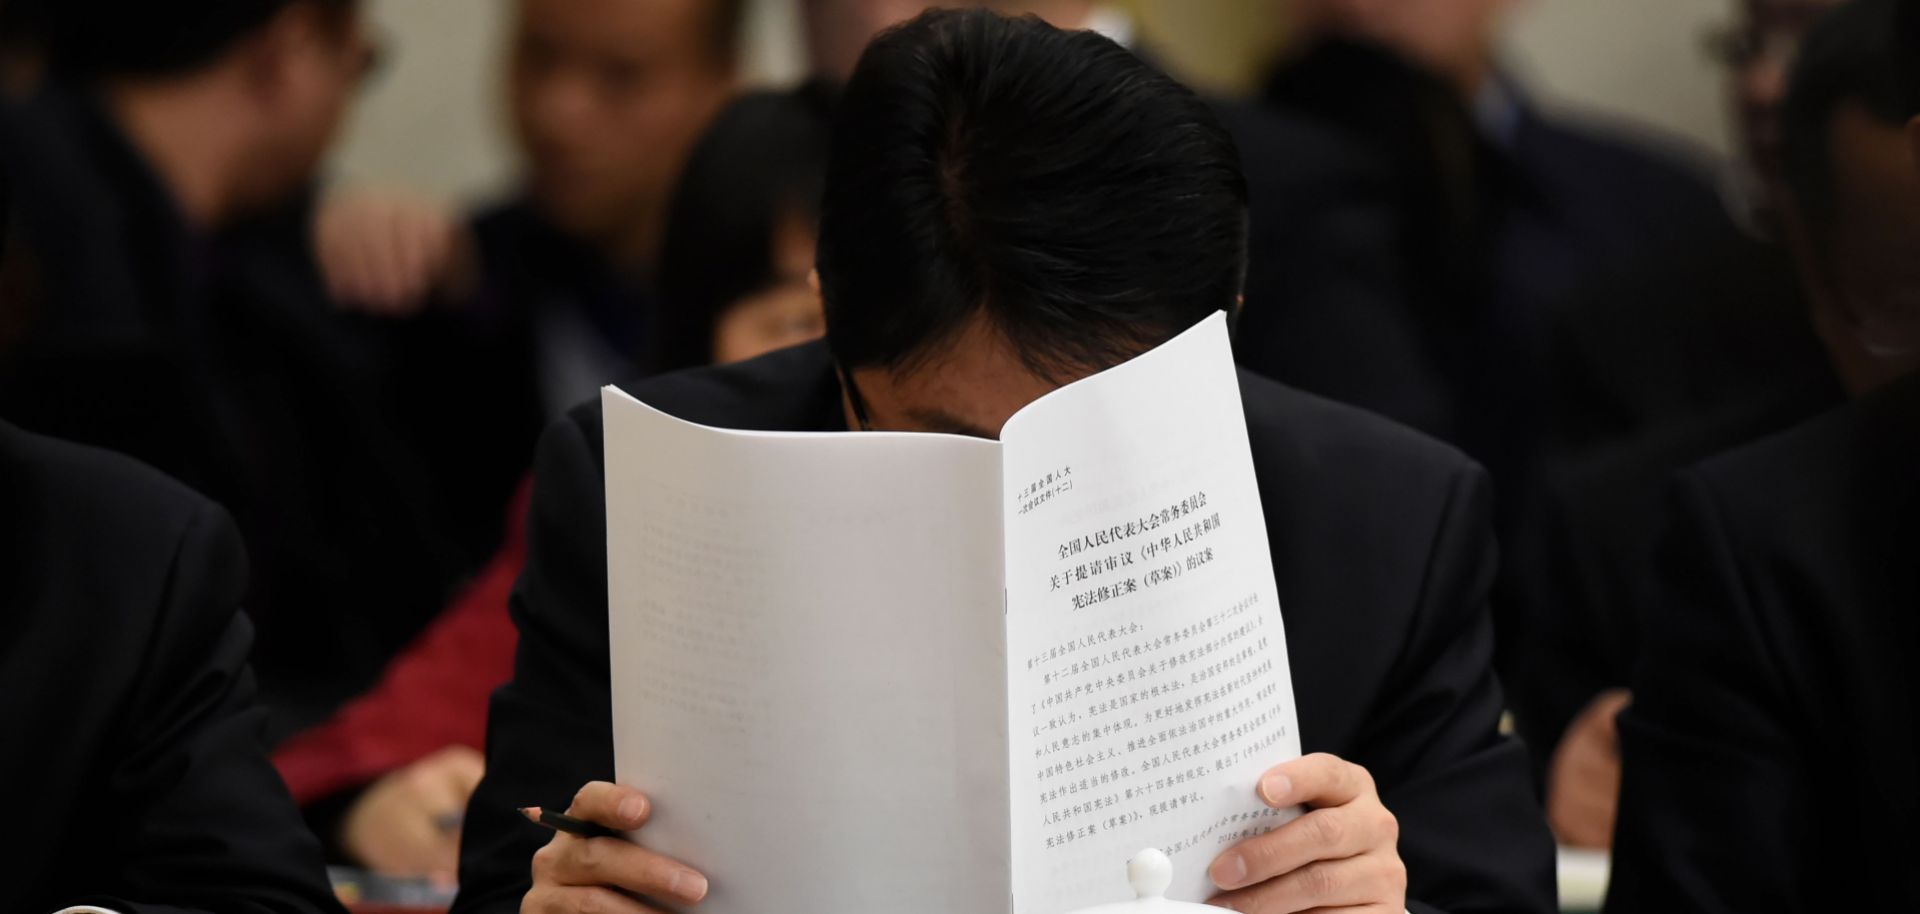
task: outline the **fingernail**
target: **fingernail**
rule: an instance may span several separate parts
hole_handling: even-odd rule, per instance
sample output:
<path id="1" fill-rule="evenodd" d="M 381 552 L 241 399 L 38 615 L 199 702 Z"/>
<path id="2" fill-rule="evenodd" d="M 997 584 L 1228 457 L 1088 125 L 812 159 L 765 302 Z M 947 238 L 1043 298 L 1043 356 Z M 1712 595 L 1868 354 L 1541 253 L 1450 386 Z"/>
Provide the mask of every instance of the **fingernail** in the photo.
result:
<path id="1" fill-rule="evenodd" d="M 708 889 L 708 883 L 704 876 L 692 870 L 679 870 L 674 873 L 668 891 L 675 896 L 691 902 L 698 902 L 704 898 Z"/>
<path id="2" fill-rule="evenodd" d="M 617 813 L 624 822 L 637 822 L 645 815 L 647 808 L 647 800 L 641 796 L 632 796 L 625 799 L 618 805 Z"/>
<path id="3" fill-rule="evenodd" d="M 1239 888 L 1247 879 L 1247 865 L 1242 856 L 1236 853 L 1230 853 L 1217 858 L 1210 868 L 1210 877 L 1218 887 L 1229 890 Z"/>
<path id="4" fill-rule="evenodd" d="M 1274 773 L 1266 776 L 1259 783 L 1257 791 L 1261 800 L 1269 806 L 1277 808 L 1285 804 L 1286 799 L 1291 791 L 1291 783 L 1290 778 L 1283 774 Z"/>

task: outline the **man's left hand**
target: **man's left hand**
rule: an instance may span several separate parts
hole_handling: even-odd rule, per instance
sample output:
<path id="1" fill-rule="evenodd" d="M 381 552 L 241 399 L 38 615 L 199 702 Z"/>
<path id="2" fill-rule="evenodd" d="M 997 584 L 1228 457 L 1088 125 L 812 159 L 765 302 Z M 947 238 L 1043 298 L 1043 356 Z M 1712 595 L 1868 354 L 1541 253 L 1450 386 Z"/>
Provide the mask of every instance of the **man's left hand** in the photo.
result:
<path id="1" fill-rule="evenodd" d="M 1257 914 L 1286 914 L 1334 907 L 1353 914 L 1404 914 L 1407 872 L 1397 852 L 1398 823 L 1379 798 L 1371 775 L 1362 767 L 1326 754 L 1314 754 L 1277 766 L 1262 776 L 1256 791 L 1263 802 L 1274 809 L 1302 805 L 1309 809 L 1304 815 L 1268 833 L 1242 841 L 1216 858 L 1208 873 L 1225 893 L 1210 900 L 1209 904 Z"/>

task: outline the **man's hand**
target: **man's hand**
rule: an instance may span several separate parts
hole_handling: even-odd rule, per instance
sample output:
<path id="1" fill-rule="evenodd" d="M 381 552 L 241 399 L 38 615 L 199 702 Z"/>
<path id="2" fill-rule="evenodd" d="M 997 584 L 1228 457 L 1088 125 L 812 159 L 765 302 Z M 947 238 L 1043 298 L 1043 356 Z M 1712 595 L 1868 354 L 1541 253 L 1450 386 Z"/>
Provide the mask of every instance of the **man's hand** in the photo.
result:
<path id="1" fill-rule="evenodd" d="M 1258 914 L 1279 914 L 1333 908 L 1354 914 L 1404 914 L 1407 877 L 1405 867 L 1397 853 L 1398 822 L 1381 802 L 1370 774 L 1363 768 L 1328 754 L 1313 754 L 1273 768 L 1262 777 L 1257 792 L 1264 803 L 1277 809 L 1304 804 L 1309 812 L 1269 833 L 1245 840 L 1218 856 L 1210 867 L 1210 877 L 1226 893 L 1209 900 L 1210 904 Z"/>
<path id="2" fill-rule="evenodd" d="M 376 781 L 349 808 L 342 821 L 341 844 L 356 861 L 378 873 L 399 876 L 423 876 L 450 883 L 457 872 L 459 819 L 484 770 L 483 756 L 467 746 L 450 746 Z"/>
<path id="3" fill-rule="evenodd" d="M 704 876 L 692 868 L 618 838 L 584 838 L 557 832 L 551 841 L 533 856 L 533 886 L 522 901 L 521 914 L 554 914 L 584 912 L 595 914 L 659 914 L 658 910 L 632 896 L 643 896 L 667 903 L 687 905 L 698 903 L 707 893 L 708 883 Z M 566 814 L 622 831 L 639 828 L 649 817 L 652 803 L 637 790 L 605 782 L 593 782 L 580 789 Z"/>
<path id="4" fill-rule="evenodd" d="M 394 191 L 346 190 L 324 199 L 315 217 L 313 235 L 314 252 L 332 299 L 344 306 L 381 316 L 404 316 L 417 312 L 434 292 L 458 289 L 469 270 L 466 238 L 456 215 L 445 205 L 429 198 Z"/>
<path id="5" fill-rule="evenodd" d="M 1622 688 L 1602 692 L 1573 720 L 1554 753 L 1548 774 L 1547 807 L 1549 823 L 1559 842 L 1572 847 L 1605 849 L 1611 846 L 1620 789 L 1621 767 L 1616 719 L 1630 701 L 1631 694 Z"/>

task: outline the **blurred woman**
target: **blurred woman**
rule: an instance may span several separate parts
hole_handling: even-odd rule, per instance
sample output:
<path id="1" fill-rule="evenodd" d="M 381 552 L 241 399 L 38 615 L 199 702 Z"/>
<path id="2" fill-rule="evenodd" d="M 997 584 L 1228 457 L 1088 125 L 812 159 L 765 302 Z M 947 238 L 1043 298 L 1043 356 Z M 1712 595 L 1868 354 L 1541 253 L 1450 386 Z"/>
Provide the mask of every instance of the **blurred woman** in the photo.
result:
<path id="1" fill-rule="evenodd" d="M 273 760 L 312 824 L 337 857 L 383 874 L 451 881 L 456 870 L 460 816 L 481 775 L 488 695 L 510 676 L 517 631 L 507 612 L 508 596 L 525 560 L 524 528 L 529 486 L 524 482 L 515 499 L 504 544 L 478 577 L 386 671 L 378 684 L 322 725 L 295 736 L 276 752 Z M 668 306 L 660 336 L 659 365 L 668 369 L 740 360 L 818 337 L 825 331 L 819 299 L 809 286 L 820 191 L 827 156 L 828 94 L 815 85 L 788 92 L 747 93 L 722 112 L 695 147 L 671 204 L 659 278 Z"/>
<path id="2" fill-rule="evenodd" d="M 789 93 L 748 93 L 726 109 L 696 146 L 673 199 L 668 218 L 659 277 L 660 290 L 669 306 L 659 323 L 657 363 L 663 371 L 737 361 L 820 337 L 825 331 L 820 302 L 809 285 L 827 147 L 828 89 L 816 82 Z"/>

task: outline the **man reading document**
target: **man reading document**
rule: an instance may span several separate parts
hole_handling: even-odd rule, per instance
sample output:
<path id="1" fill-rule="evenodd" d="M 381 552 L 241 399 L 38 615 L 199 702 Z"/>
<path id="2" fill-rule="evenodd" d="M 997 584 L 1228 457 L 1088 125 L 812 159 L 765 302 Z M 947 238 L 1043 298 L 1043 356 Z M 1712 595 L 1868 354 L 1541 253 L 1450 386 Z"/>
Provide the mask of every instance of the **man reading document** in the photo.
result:
<path id="1" fill-rule="evenodd" d="M 1246 192 L 1234 144 L 1199 98 L 1103 37 L 979 11 L 927 13 L 875 39 L 849 82 L 838 114 L 816 258 L 829 339 L 742 364 L 671 375 L 623 387 L 635 399 L 682 420 L 724 428 L 787 432 L 936 431 L 996 440 L 1012 416 L 1045 394 L 1136 358 L 1239 303 L 1245 261 Z M 1377 418 L 1241 373 L 1239 386 L 1277 591 L 1303 756 L 1266 759 L 1243 787 L 1250 806 L 1305 810 L 1299 818 L 1208 853 L 1215 904 L 1247 912 L 1545 912 L 1554 909 L 1552 845 L 1529 785 L 1522 747 L 1497 732 L 1503 700 L 1492 670 L 1487 594 L 1494 563 L 1485 475 L 1457 452 Z M 614 782 L 609 619 L 605 422 L 599 402 L 580 406 L 547 433 L 539 450 L 528 563 L 511 606 L 521 637 L 514 679 L 493 697 L 487 772 L 466 817 L 458 911 L 637 912 L 691 909 L 774 860 L 680 861 L 647 846 L 649 817 L 699 823 L 703 814 L 666 788 L 656 797 Z M 963 853 L 967 821 L 903 821 L 879 802 L 826 811 L 857 827 Z M 765 820 L 824 814 L 777 759 L 759 759 L 741 793 L 787 799 L 764 803 Z M 548 833 L 522 820 L 515 808 L 540 803 L 630 835 L 633 840 Z M 885 861 L 851 860 L 819 882 L 870 880 Z M 848 758 L 887 750 L 888 726 L 879 718 L 870 744 L 844 747 Z M 948 911 L 952 899 L 898 897 L 897 910 Z M 926 790 L 954 792 L 963 778 L 929 765 Z"/>

